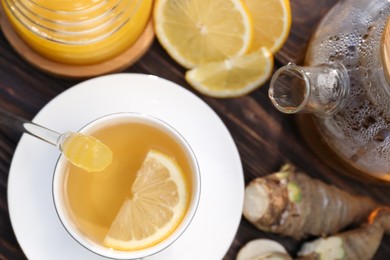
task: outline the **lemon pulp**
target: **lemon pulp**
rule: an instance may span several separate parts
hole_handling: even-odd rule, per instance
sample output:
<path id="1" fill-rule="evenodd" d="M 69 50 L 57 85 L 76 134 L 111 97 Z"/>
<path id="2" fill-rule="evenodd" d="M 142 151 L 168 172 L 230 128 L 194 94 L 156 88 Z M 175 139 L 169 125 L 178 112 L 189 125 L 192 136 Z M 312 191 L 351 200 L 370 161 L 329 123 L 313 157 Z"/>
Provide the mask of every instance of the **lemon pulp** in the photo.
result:
<path id="1" fill-rule="evenodd" d="M 193 69 L 188 71 L 185 76 L 186 81 L 198 91 L 206 95 L 214 97 L 225 98 L 241 96 L 250 92 L 261 86 L 269 77 L 271 75 L 273 67 L 273 55 L 265 48 L 258 49 L 258 51 L 224 60 L 224 61 L 210 63 Z"/>
<path id="2" fill-rule="evenodd" d="M 291 13 L 289 0 L 244 0 L 245 3 L 253 19 L 254 35 L 253 39 L 252 50 L 257 50 L 262 47 L 266 47 L 270 52 L 275 53 L 283 46 L 289 34 L 291 25 Z"/>
<path id="3" fill-rule="evenodd" d="M 178 63 L 187 68 L 190 68 L 210 62 L 221 60 L 245 53 L 250 49 L 253 35 L 252 21 L 246 7 L 241 0 L 186 0 L 182 1 L 166 0 L 158 0 L 155 5 L 154 12 L 154 18 L 156 34 L 161 44 L 166 50 Z"/>

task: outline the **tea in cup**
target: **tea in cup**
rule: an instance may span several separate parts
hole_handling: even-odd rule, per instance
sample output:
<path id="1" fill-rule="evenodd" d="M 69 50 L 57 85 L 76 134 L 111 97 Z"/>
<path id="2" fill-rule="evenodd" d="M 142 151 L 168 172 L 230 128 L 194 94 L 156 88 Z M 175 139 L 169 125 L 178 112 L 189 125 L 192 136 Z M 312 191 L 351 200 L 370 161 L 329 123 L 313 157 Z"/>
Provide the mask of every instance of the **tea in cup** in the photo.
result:
<path id="1" fill-rule="evenodd" d="M 184 138 L 173 128 L 161 120 L 148 115 L 135 113 L 117 113 L 100 118 L 92 122 L 82 129 L 81 133 L 94 136 L 108 146 L 113 151 L 113 160 L 110 166 L 99 172 L 88 172 L 71 164 L 61 155 L 55 169 L 53 181 L 53 194 L 55 206 L 59 217 L 64 227 L 73 238 L 86 248 L 95 253 L 106 257 L 120 259 L 135 259 L 152 255 L 164 249 L 175 241 L 184 231 L 190 223 L 196 211 L 200 195 L 200 174 L 196 158 L 191 148 Z"/>

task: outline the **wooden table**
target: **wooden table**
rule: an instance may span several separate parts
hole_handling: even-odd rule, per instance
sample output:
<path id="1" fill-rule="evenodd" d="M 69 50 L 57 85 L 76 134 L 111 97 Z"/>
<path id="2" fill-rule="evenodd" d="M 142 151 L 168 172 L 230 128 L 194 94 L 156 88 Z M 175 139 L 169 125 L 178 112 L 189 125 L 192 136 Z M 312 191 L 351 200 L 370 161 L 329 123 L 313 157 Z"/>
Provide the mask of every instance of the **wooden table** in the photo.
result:
<path id="1" fill-rule="evenodd" d="M 310 175 L 336 185 L 347 191 L 369 196 L 382 203 L 390 203 L 390 191 L 388 187 L 371 185 L 360 182 L 334 172 L 312 153 L 303 140 L 298 130 L 293 117 L 279 113 L 271 104 L 267 97 L 268 83 L 261 88 L 246 96 L 232 99 L 218 99 L 207 97 L 194 92 L 216 111 L 228 128 L 235 141 L 242 159 L 246 184 L 257 176 L 263 176 L 277 170 L 284 162 L 292 162 L 300 169 L 305 171 Z M 80 79 L 67 79 L 49 75 L 38 70 L 23 60 L 10 46 L 2 33 L 0 33 L 0 107 L 31 120 L 37 112 L 48 102 L 58 94 L 81 81 Z M 283 65 L 288 61 L 302 62 L 308 41 L 319 20 L 337 0 L 291 0 L 293 16 L 292 28 L 288 41 L 280 52 L 276 55 L 275 69 Z M 0 259 L 25 259 L 25 256 L 14 235 L 10 221 L 7 204 L 7 182 L 9 169 L 12 157 L 21 135 L 0 127 Z M 193 91 L 185 81 L 183 77 L 185 70 L 173 61 L 155 39 L 151 48 L 139 61 L 124 71 L 151 74 L 173 81 L 186 88 Z M 281 242 L 292 255 L 296 252 L 299 243 L 291 239 L 259 231 L 246 221 L 242 219 L 236 236 L 224 259 L 235 259 L 238 250 L 247 242 L 256 238 L 270 238 Z M 390 254 L 390 237 L 386 235 L 374 259 L 386 259 Z"/>

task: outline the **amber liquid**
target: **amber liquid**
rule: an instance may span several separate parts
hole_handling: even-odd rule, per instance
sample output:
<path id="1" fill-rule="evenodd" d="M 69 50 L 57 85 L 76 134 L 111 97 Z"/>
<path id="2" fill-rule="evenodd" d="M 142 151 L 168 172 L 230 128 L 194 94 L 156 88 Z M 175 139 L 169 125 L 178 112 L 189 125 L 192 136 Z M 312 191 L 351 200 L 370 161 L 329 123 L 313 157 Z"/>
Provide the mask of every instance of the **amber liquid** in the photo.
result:
<path id="1" fill-rule="evenodd" d="M 337 154 L 333 148 L 325 141 L 319 131 L 317 126 L 314 122 L 313 116 L 305 114 L 299 114 L 296 118 L 299 129 L 300 130 L 305 141 L 313 152 L 332 169 L 342 174 L 345 174 L 360 181 L 363 180 L 366 182 L 377 184 L 388 185 L 390 184 L 390 177 L 384 173 L 381 178 L 372 176 L 359 167 L 359 165 L 351 163 L 351 160 L 348 160 L 348 158 L 343 158 L 342 154 Z"/>
<path id="2" fill-rule="evenodd" d="M 113 153 L 113 161 L 111 165 L 102 172 L 94 173 L 87 172 L 70 164 L 66 166 L 65 188 L 64 188 L 67 205 L 78 228 L 84 235 L 93 241 L 101 244 L 120 208 L 126 199 L 131 197 L 131 187 L 137 171 L 140 167 L 147 153 L 151 149 L 155 149 L 173 157 L 186 175 L 186 183 L 190 193 L 191 189 L 190 177 L 191 167 L 188 157 L 179 144 L 168 134 L 158 129 L 146 124 L 138 123 L 122 123 L 113 125 L 95 131 L 91 135 L 97 138 L 110 147 Z"/>

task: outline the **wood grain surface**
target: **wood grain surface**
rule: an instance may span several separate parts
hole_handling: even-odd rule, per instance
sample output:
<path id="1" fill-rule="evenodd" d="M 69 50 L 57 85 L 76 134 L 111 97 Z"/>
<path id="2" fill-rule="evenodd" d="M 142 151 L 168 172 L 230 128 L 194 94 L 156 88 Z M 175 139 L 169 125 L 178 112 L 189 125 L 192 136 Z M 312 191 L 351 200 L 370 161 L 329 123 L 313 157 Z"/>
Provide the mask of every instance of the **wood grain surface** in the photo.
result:
<path id="1" fill-rule="evenodd" d="M 172 60 L 155 39 L 151 47 L 141 59 L 124 71 L 151 74 L 170 80 L 192 91 L 208 104 L 220 116 L 232 135 L 237 146 L 243 163 L 245 184 L 256 177 L 263 176 L 278 170 L 283 163 L 290 162 L 311 176 L 333 184 L 347 191 L 368 196 L 382 203 L 390 204 L 390 188 L 385 186 L 377 186 L 358 181 L 333 171 L 311 152 L 303 140 L 297 128 L 294 117 L 279 113 L 272 105 L 268 98 L 268 84 L 246 96 L 230 99 L 217 99 L 204 96 L 196 92 L 185 82 L 184 77 L 185 70 Z M 30 120 L 41 108 L 54 97 L 82 80 L 57 77 L 41 71 L 32 66 L 16 53 L 0 31 L 0 107 Z M 338 1 L 334 0 L 291 0 L 293 16 L 293 22 L 290 35 L 282 50 L 276 55 L 275 70 L 289 61 L 302 62 L 309 39 L 321 18 Z M 13 232 L 9 216 L 7 201 L 7 184 L 9 168 L 15 148 L 21 135 L 0 126 L 0 260 L 7 259 L 22 259 L 26 258 L 17 241 Z M 281 242 L 293 256 L 301 243 L 291 239 L 260 231 L 255 228 L 246 220 L 242 219 L 234 240 L 223 259 L 228 260 L 235 259 L 238 251 L 246 242 L 256 238 L 270 238 Z M 386 235 L 374 259 L 390 259 L 390 237 Z"/>

